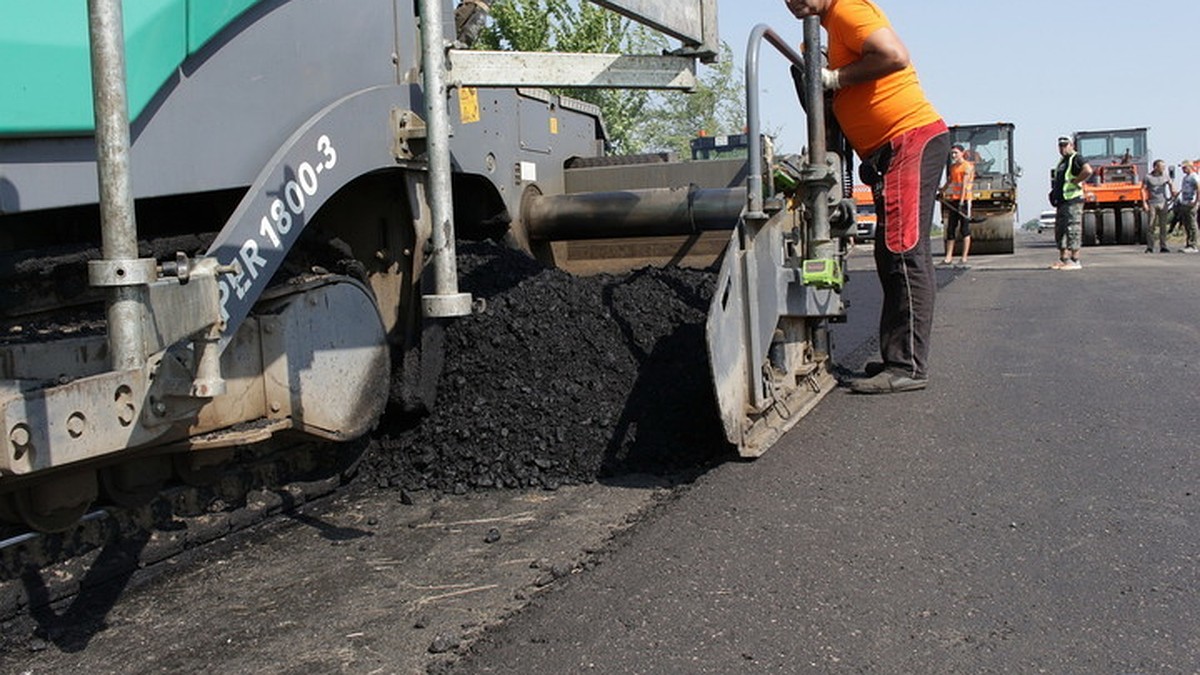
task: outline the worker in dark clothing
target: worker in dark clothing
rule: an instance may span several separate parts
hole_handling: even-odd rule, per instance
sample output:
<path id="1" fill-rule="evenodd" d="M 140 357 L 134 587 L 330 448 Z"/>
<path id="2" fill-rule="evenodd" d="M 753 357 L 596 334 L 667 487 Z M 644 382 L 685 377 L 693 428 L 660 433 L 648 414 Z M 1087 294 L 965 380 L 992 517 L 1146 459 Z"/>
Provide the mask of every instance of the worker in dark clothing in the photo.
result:
<path id="1" fill-rule="evenodd" d="M 1057 139 L 1061 159 L 1054 170 L 1050 200 L 1056 210 L 1055 235 L 1060 259 L 1050 266 L 1053 270 L 1081 270 L 1080 252 L 1082 241 L 1082 221 L 1084 194 L 1082 185 L 1094 173 L 1091 165 L 1084 161 L 1076 151 L 1073 140 L 1067 136 L 1062 136 Z"/>

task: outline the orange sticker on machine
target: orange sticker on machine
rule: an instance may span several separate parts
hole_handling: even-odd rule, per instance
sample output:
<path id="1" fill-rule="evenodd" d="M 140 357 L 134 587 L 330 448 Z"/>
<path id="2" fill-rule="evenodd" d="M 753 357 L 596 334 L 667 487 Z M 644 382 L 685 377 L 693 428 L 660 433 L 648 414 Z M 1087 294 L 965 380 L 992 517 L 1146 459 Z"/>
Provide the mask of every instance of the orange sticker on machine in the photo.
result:
<path id="1" fill-rule="evenodd" d="M 460 122 L 464 124 L 479 122 L 481 118 L 477 87 L 459 87 Z"/>

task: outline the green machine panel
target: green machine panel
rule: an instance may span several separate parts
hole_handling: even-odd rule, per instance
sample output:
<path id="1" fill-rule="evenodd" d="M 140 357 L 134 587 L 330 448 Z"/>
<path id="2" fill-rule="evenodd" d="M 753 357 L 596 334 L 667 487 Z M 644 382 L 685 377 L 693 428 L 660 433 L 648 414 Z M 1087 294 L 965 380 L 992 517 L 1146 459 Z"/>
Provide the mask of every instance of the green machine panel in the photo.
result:
<path id="1" fill-rule="evenodd" d="M 188 0 L 188 21 L 187 36 L 188 54 L 194 53 L 233 20 L 261 0 Z"/>
<path id="2" fill-rule="evenodd" d="M 74 135 L 90 133 L 94 126 L 91 98 L 87 9 L 85 0 L 0 0 L 0 64 L 6 64 L 0 70 L 0 135 Z M 185 59 L 258 0 L 125 0 L 123 7 L 130 118 L 135 119 Z"/>

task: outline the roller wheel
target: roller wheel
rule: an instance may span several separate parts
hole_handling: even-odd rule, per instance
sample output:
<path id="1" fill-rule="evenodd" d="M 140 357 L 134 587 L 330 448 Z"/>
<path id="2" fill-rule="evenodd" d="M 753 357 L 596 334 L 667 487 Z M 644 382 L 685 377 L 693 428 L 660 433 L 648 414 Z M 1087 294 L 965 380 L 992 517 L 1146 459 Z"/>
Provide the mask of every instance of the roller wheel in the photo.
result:
<path id="1" fill-rule="evenodd" d="M 1013 242 L 1014 216 L 1013 212 L 1003 212 L 993 215 L 989 215 L 980 222 L 971 225 L 972 237 L 971 254 L 1011 254 L 1013 250 Z"/>
<path id="2" fill-rule="evenodd" d="M 1100 213 L 1099 226 L 1099 239 L 1101 245 L 1113 245 L 1117 243 L 1117 214 L 1113 211 L 1107 210 Z"/>
<path id="3" fill-rule="evenodd" d="M 1096 244 L 1096 240 L 1098 227 L 1098 222 L 1097 214 L 1092 211 L 1085 211 L 1082 217 L 1082 246 L 1092 246 Z"/>
<path id="4" fill-rule="evenodd" d="M 215 483 L 225 471 L 225 467 L 233 458 L 233 450 L 207 450 L 200 452 L 186 452 L 173 455 L 173 467 L 176 477 L 188 486 L 201 487 Z"/>
<path id="5" fill-rule="evenodd" d="M 8 524 L 19 525 L 23 522 L 16 508 L 15 502 L 11 494 L 0 494 L 0 522 Z"/>
<path id="6" fill-rule="evenodd" d="M 166 457 L 151 457 L 143 459 L 127 462 L 104 468 L 99 472 L 101 489 L 108 501 L 120 506 L 130 508 L 141 506 L 149 503 L 157 496 L 164 483 L 170 478 L 172 470 L 171 460 Z"/>
<path id="7" fill-rule="evenodd" d="M 13 508 L 21 520 L 32 529 L 47 533 L 62 532 L 71 528 L 88 512 L 98 493 L 96 475 L 91 472 L 80 472 L 18 490 L 11 495 Z"/>
<path id="8" fill-rule="evenodd" d="M 1138 234 L 1138 226 L 1136 214 L 1136 210 L 1132 209 L 1122 209 L 1118 215 L 1118 243 L 1123 244 L 1135 244 L 1139 243 Z"/>

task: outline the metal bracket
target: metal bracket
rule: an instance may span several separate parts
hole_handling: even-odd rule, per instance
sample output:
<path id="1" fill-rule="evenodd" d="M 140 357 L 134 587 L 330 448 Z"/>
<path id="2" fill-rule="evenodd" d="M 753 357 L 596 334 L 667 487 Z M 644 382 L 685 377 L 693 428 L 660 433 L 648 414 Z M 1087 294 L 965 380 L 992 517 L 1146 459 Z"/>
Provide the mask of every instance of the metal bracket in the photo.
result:
<path id="1" fill-rule="evenodd" d="M 689 2 L 664 3 L 659 0 L 591 0 L 596 4 L 616 12 L 646 26 L 679 39 L 685 44 L 685 48 L 694 50 L 696 55 L 710 60 L 719 51 L 719 40 L 717 26 L 717 8 L 715 0 L 693 0 Z"/>
<path id="2" fill-rule="evenodd" d="M 471 294 L 467 293 L 454 293 L 456 294 L 439 295 L 431 294 L 422 296 L 422 306 L 425 315 L 432 318 L 452 318 L 471 314 L 474 306 Z"/>
<path id="3" fill-rule="evenodd" d="M 456 86 L 616 88 L 695 90 L 695 59 L 691 57 L 638 55 L 462 50 L 450 50 L 448 58 L 452 65 L 447 78 Z"/>
<path id="4" fill-rule="evenodd" d="M 156 353 L 188 337 L 196 335 L 207 328 L 221 325 L 220 303 L 217 276 L 230 267 L 220 265 L 216 259 L 211 257 L 202 257 L 191 261 L 187 284 L 175 278 L 164 278 L 148 286 L 146 310 L 143 314 L 144 351 L 147 355 Z"/>
<path id="5" fill-rule="evenodd" d="M 427 128 L 424 120 L 416 113 L 410 110 L 398 109 L 392 109 L 390 114 L 393 133 L 393 139 L 392 152 L 396 159 L 401 161 L 414 159 L 419 153 L 414 150 L 411 142 L 415 140 L 424 141 L 427 137 Z"/>
<path id="6" fill-rule="evenodd" d="M 141 259 L 108 259 L 88 261 L 88 278 L 91 285 L 97 287 L 113 287 L 147 285 L 157 280 L 158 276 L 158 262 L 151 258 Z"/>

